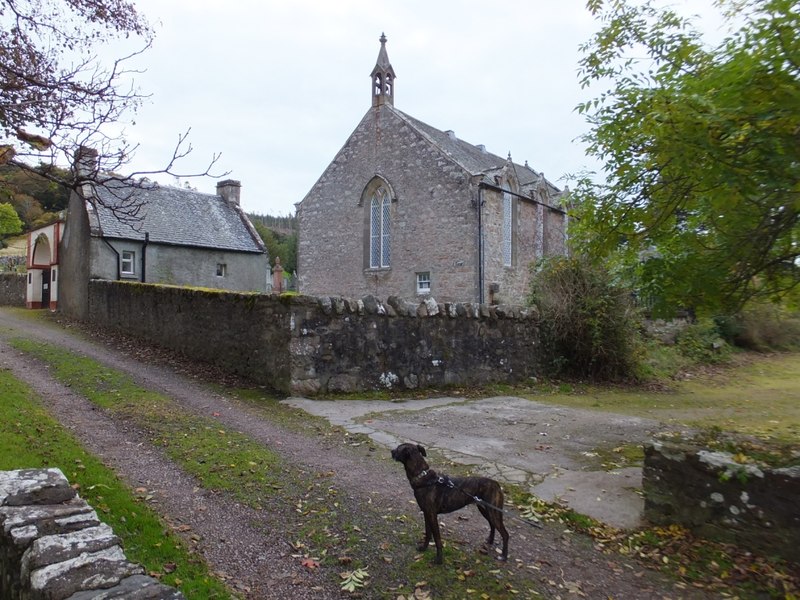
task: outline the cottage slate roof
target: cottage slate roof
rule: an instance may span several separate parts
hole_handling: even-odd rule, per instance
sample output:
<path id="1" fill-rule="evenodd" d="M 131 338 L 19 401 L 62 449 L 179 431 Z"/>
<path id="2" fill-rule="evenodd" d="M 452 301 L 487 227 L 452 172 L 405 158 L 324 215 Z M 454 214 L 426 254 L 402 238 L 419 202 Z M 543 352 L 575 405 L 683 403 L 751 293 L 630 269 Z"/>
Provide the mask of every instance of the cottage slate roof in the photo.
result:
<path id="1" fill-rule="evenodd" d="M 508 160 L 478 147 L 458 138 L 453 134 L 437 129 L 392 107 L 387 107 L 420 133 L 463 168 L 473 175 L 482 175 L 498 174 L 506 165 Z M 527 165 L 521 165 L 513 163 L 517 177 L 522 188 L 539 182 L 542 175 Z M 558 193 L 560 190 L 550 182 L 545 180 L 552 193 Z"/>
<path id="2" fill-rule="evenodd" d="M 221 196 L 151 183 L 143 183 L 136 186 L 126 185 L 120 182 L 110 182 L 94 188 L 99 202 L 92 202 L 94 209 L 89 212 L 93 232 L 105 237 L 130 240 L 143 241 L 147 231 L 150 243 L 156 243 L 246 252 L 261 253 L 265 251 L 263 244 L 241 208 L 226 201 Z M 119 218 L 112 209 L 132 202 L 141 206 L 134 218 Z"/>

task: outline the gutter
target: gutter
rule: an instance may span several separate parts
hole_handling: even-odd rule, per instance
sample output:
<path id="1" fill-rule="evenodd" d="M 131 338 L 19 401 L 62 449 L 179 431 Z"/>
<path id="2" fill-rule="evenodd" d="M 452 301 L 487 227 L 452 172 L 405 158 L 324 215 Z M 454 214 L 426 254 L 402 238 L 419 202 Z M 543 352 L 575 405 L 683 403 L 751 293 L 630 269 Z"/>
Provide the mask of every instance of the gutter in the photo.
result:
<path id="1" fill-rule="evenodd" d="M 568 214 L 565 210 L 549 205 L 534 199 L 529 196 L 525 196 L 505 189 L 499 186 L 488 183 L 482 180 L 479 184 L 479 188 L 486 188 L 505 193 L 507 193 L 515 197 L 528 202 L 542 206 L 552 211 L 564 215 Z"/>

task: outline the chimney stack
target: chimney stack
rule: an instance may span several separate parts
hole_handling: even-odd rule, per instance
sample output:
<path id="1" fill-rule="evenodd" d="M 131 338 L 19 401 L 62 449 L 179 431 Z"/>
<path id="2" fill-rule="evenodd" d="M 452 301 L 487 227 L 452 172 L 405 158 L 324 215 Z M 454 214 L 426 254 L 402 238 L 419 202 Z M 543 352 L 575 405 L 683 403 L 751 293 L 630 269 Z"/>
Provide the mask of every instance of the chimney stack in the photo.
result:
<path id="1" fill-rule="evenodd" d="M 238 207 L 240 206 L 240 193 L 241 185 L 240 181 L 228 179 L 217 183 L 216 188 L 217 195 L 221 196 L 226 202 Z"/>
<path id="2" fill-rule="evenodd" d="M 94 179 L 97 173 L 99 167 L 98 150 L 85 146 L 79 146 L 76 151 L 74 157 L 74 163 L 73 168 L 77 177 L 83 179 Z"/>

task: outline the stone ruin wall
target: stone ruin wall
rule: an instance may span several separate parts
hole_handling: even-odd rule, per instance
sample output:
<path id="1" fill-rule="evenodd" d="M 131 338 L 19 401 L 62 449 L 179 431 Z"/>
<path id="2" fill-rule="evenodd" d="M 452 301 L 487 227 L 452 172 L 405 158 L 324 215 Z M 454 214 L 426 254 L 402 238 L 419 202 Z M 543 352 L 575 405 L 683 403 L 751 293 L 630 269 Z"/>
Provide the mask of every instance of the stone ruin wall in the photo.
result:
<path id="1" fill-rule="evenodd" d="M 96 513 L 76 492 L 59 469 L 27 469 L 12 471 L 0 471 L 0 598 L 8 600 L 84 600 L 107 598 L 146 598 L 150 600 L 180 600 L 185 597 L 179 592 L 144 574 L 144 569 L 126 558 L 119 539 L 108 525 L 100 522 Z"/>
<path id="2" fill-rule="evenodd" d="M 800 467 L 768 469 L 749 463 L 737 463 L 731 454 L 699 448 L 688 444 L 654 442 L 645 446 L 645 461 L 643 475 L 643 486 L 645 497 L 645 519 L 659 525 L 678 523 L 704 538 L 733 543 L 767 556 L 776 556 L 800 564 Z"/>

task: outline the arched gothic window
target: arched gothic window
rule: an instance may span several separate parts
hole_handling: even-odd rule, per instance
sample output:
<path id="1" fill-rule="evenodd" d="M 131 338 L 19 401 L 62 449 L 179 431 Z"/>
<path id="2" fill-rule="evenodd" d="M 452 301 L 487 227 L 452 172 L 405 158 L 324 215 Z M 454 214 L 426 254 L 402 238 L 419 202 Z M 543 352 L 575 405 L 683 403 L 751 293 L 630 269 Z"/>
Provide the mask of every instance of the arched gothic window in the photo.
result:
<path id="1" fill-rule="evenodd" d="M 370 198 L 370 244 L 369 248 L 370 268 L 386 268 L 391 266 L 391 214 L 390 210 L 391 199 L 387 189 L 382 186 L 376 189 Z"/>

